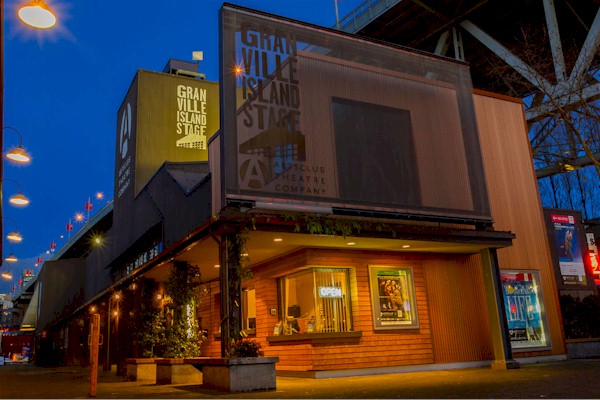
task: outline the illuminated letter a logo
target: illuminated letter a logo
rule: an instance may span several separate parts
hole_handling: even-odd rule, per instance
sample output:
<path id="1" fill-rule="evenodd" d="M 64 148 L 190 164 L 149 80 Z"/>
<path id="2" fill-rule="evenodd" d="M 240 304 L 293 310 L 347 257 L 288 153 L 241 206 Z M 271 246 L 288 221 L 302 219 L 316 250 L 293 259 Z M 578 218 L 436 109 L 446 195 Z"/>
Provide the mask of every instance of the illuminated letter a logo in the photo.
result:
<path id="1" fill-rule="evenodd" d="M 253 189 L 258 189 L 262 188 L 265 184 L 267 173 L 267 167 L 261 160 L 250 159 L 243 162 L 240 167 L 241 185 L 243 187 L 247 187 Z"/>

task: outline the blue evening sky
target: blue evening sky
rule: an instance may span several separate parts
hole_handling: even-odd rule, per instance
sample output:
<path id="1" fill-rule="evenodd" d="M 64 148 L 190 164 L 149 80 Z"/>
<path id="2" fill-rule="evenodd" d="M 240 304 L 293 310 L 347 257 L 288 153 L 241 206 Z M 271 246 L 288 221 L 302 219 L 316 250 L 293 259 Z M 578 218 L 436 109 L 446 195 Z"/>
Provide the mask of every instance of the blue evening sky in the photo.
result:
<path id="1" fill-rule="evenodd" d="M 54 240 L 58 250 L 67 240 L 66 225 L 76 212 L 86 213 L 84 207 L 88 197 L 92 198 L 93 208 L 92 215 L 113 197 L 116 114 L 137 69 L 162 71 L 169 58 L 192 60 L 192 51 L 201 50 L 205 53 L 199 69 L 212 81 L 218 80 L 218 12 L 223 2 L 218 0 L 45 0 L 58 16 L 58 26 L 48 31 L 34 31 L 16 19 L 16 9 L 24 0 L 5 0 L 5 61 L 4 126 L 12 126 L 22 133 L 24 146 L 34 157 L 26 168 L 5 162 L 4 178 L 18 181 L 31 202 L 27 208 L 17 209 L 7 204 L 8 197 L 18 191 L 18 186 L 9 180 L 3 183 L 4 234 L 15 229 L 15 222 L 25 241 L 19 244 L 11 244 L 4 238 L 4 256 L 14 252 L 20 261 L 9 266 L 14 277 L 12 282 L 0 281 L 0 294 L 10 291 L 24 269 L 40 270 L 34 266 L 37 257 L 49 258 L 46 252 Z M 335 0 L 232 0 L 230 3 L 328 27 L 335 25 Z M 340 19 L 364 0 L 343 0 L 338 3 Z M 18 144 L 18 137 L 13 131 L 4 130 L 5 150 Z M 105 194 L 104 200 L 96 201 L 93 196 L 98 190 Z M 82 225 L 74 223 L 74 232 Z M 4 262 L 2 270 L 6 269 L 8 263 Z"/>

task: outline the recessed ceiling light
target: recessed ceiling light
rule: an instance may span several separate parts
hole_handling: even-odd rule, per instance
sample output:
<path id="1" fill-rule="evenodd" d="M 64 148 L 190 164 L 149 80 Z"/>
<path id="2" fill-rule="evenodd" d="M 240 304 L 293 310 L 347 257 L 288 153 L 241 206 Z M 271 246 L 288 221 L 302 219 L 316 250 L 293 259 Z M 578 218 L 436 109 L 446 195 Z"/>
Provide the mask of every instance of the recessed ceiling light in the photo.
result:
<path id="1" fill-rule="evenodd" d="M 284 240 L 281 238 L 274 238 L 273 241 L 276 242 L 280 242 Z"/>
<path id="2" fill-rule="evenodd" d="M 402 248 L 409 248 L 412 246 L 408 245 L 403 245 Z"/>
<path id="3" fill-rule="evenodd" d="M 354 242 L 347 242 L 346 245 L 351 246 L 353 246 L 357 244 Z"/>

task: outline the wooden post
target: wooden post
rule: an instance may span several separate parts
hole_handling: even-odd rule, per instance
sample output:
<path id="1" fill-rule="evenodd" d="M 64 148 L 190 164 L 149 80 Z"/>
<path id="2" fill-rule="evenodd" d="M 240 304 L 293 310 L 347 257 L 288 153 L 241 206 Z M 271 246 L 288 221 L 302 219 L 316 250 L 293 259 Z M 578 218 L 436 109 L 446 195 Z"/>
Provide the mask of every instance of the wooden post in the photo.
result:
<path id="1" fill-rule="evenodd" d="M 90 378 L 90 382 L 89 397 L 96 397 L 98 373 L 99 342 L 100 334 L 99 332 L 100 328 L 100 315 L 96 313 L 92 315 L 91 343 L 91 361 Z"/>
<path id="2" fill-rule="evenodd" d="M 504 302 L 502 291 L 501 280 L 496 249 L 492 248 L 487 248 L 480 251 L 482 262 L 488 313 L 490 320 L 490 326 L 494 356 L 492 364 L 492 369 L 514 369 L 519 368 L 519 363 L 512 358 L 512 351 Z"/>

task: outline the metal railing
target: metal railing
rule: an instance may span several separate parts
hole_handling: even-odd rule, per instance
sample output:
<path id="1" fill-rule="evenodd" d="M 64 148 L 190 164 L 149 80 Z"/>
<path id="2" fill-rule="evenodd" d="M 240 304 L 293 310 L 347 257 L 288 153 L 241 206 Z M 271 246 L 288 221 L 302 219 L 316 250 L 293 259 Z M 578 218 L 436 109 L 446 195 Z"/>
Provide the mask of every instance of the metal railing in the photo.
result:
<path id="1" fill-rule="evenodd" d="M 339 30 L 349 33 L 355 33 L 367 25 L 372 21 L 403 0 L 366 0 L 344 17 L 339 20 Z M 337 24 L 332 27 L 337 28 Z"/>

